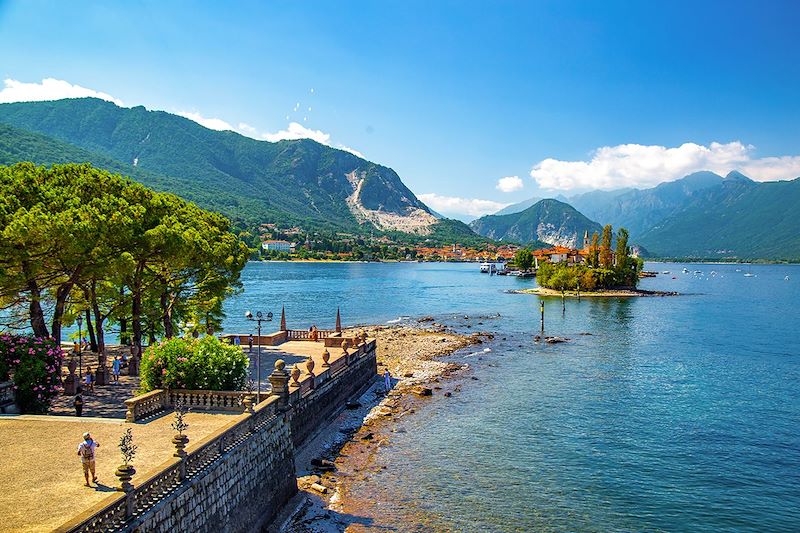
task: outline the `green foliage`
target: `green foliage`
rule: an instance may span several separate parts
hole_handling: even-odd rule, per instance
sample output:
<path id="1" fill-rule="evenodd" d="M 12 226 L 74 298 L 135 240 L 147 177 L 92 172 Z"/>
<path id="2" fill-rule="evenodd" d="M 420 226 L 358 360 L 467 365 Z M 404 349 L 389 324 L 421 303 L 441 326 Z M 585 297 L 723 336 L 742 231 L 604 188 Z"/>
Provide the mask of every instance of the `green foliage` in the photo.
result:
<path id="1" fill-rule="evenodd" d="M 0 381 L 6 380 L 12 373 L 17 404 L 23 413 L 43 414 L 47 412 L 51 401 L 61 390 L 60 381 L 63 356 L 60 346 L 53 339 L 4 334 L 0 336 Z"/>
<path id="2" fill-rule="evenodd" d="M 534 263 L 534 258 L 533 254 L 530 249 L 526 248 L 520 248 L 515 254 L 514 259 L 514 263 L 517 268 L 523 271 L 527 271 L 530 270 Z"/>
<path id="3" fill-rule="evenodd" d="M 623 275 L 614 270 L 595 268 L 590 268 L 584 265 L 569 266 L 565 263 L 543 263 L 537 271 L 537 282 L 540 286 L 555 290 L 574 291 L 578 290 L 586 292 L 624 287 L 635 287 L 637 278 L 634 271 L 633 275 L 627 273 Z"/>
<path id="4" fill-rule="evenodd" d="M 225 390 L 241 390 L 245 389 L 249 363 L 248 357 L 239 347 L 223 343 L 216 337 L 210 335 L 197 339 L 173 338 L 149 347 L 143 354 L 140 371 L 141 383 L 141 390 L 145 392 L 156 389 Z"/>
<path id="5" fill-rule="evenodd" d="M 612 250 L 612 238 L 613 230 L 611 225 L 608 224 L 603 227 L 601 241 L 599 251 L 599 266 L 604 269 L 609 269 L 613 267 Z"/>
<path id="6" fill-rule="evenodd" d="M 120 176 L 82 164 L 55 165 L 49 169 L 21 162 L 11 167 L 0 168 L 0 303 L 16 309 L 19 302 L 27 303 L 32 330 L 40 337 L 51 336 L 59 340 L 63 319 L 71 320 L 85 309 L 92 311 L 97 333 L 102 337 L 102 321 L 131 318 L 135 342 L 140 343 L 144 323 L 152 336 L 162 332 L 169 337 L 178 319 L 190 319 L 210 327 L 218 326 L 222 316 L 221 300 L 238 287 L 239 276 L 250 250 L 230 229 L 229 221 L 217 213 L 208 212 L 171 194 L 158 193 Z M 53 303 L 52 330 L 48 331 L 41 302 Z"/>

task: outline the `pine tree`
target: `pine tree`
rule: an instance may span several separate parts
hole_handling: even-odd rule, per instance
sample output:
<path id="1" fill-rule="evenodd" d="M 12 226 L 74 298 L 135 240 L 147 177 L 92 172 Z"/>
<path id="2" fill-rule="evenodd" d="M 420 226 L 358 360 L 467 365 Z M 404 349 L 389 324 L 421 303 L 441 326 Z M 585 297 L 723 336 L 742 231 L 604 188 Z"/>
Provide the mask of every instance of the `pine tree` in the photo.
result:
<path id="1" fill-rule="evenodd" d="M 612 226 L 609 224 L 603 227 L 602 239 L 599 252 L 599 257 L 600 267 L 606 269 L 611 269 L 613 265 L 612 252 L 611 253 L 612 241 L 612 234 L 613 230 Z"/>

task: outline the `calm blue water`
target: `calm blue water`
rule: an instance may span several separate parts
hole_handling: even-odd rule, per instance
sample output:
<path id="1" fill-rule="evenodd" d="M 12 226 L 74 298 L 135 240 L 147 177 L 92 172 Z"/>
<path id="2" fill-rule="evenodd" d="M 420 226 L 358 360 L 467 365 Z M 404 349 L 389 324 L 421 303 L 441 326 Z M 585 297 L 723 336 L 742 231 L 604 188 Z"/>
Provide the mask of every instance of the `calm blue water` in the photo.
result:
<path id="1" fill-rule="evenodd" d="M 274 312 L 276 322 L 285 303 L 289 327 L 332 327 L 338 304 L 345 324 L 386 322 L 401 317 L 432 316 L 463 331 L 488 330 L 499 334 L 483 357 L 458 354 L 455 359 L 469 362 L 478 381 L 468 380 L 453 398 L 434 397 L 430 406 L 399 422 L 406 432 L 393 434 L 390 449 L 380 457 L 388 467 L 368 484 L 386 519 L 404 530 L 521 531 L 800 531 L 800 315 L 800 266 L 752 266 L 755 277 L 747 278 L 733 265 L 689 265 L 705 274 L 681 274 L 682 264 L 648 265 L 653 270 L 674 272 L 643 281 L 642 288 L 676 290 L 688 294 L 677 297 L 567 301 L 563 314 L 560 299 L 546 299 L 546 333 L 571 337 L 570 344 L 536 345 L 531 338 L 539 330 L 538 296 L 507 294 L 506 289 L 535 286 L 535 281 L 480 275 L 475 264 L 338 264 L 252 263 L 244 273 L 245 292 L 227 304 L 226 330 L 249 331 L 253 326 L 242 318 L 246 309 Z M 498 312 L 500 319 L 481 318 Z"/>

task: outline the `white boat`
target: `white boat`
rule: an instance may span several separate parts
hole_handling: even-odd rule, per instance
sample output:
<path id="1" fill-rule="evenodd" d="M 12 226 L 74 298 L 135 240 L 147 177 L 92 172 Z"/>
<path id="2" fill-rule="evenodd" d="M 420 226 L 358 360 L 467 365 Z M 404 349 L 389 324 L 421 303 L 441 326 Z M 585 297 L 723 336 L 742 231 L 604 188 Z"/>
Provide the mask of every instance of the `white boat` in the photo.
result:
<path id="1" fill-rule="evenodd" d="M 688 268 L 684 267 L 682 271 L 684 274 L 689 273 L 689 272 Z"/>
<path id="2" fill-rule="evenodd" d="M 670 274 L 671 272 L 666 270 L 661 272 L 663 273 L 661 274 Z"/>
<path id="3" fill-rule="evenodd" d="M 496 267 L 494 263 L 490 263 L 486 262 L 487 263 L 482 263 L 480 266 L 480 272 L 483 273 L 491 273 L 489 274 L 496 272 Z"/>
<path id="4" fill-rule="evenodd" d="M 744 274 L 744 277 L 754 277 L 755 275 L 749 272 L 748 272 Z"/>

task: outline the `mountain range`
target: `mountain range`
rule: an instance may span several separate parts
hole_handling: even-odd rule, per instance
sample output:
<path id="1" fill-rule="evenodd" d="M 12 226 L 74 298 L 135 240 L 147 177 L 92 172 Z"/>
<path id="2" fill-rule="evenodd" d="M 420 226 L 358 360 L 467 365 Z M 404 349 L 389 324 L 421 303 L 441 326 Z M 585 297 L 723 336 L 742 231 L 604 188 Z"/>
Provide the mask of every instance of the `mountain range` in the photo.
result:
<path id="1" fill-rule="evenodd" d="M 647 189 L 623 189 L 608 191 L 594 191 L 570 197 L 567 202 L 590 219 L 630 230 L 631 242 L 640 246 L 648 257 L 699 258 L 706 259 L 747 259 L 800 260 L 800 235 L 793 221 L 800 219 L 800 178 L 789 181 L 756 182 L 736 170 L 723 177 L 710 171 L 702 171 Z M 506 208 L 503 212 L 514 211 L 515 206 L 525 206 L 524 202 Z M 481 225 L 472 223 L 473 229 Z"/>
<path id="2" fill-rule="evenodd" d="M 30 160 L 38 164 L 89 162 L 98 167 L 123 174 L 157 190 L 172 192 L 231 218 L 241 229 L 252 229 L 263 223 L 280 223 L 283 228 L 298 224 L 308 231 L 340 231 L 366 235 L 376 231 L 406 239 L 428 239 L 441 242 L 480 243 L 491 239 L 540 245 L 548 244 L 579 245 L 585 231 L 598 231 L 601 223 L 629 229 L 632 243 L 640 245 L 649 257 L 677 257 L 800 260 L 800 235 L 794 222 L 800 218 L 800 180 L 758 183 L 735 171 L 724 177 L 708 171 L 700 172 L 650 188 L 597 191 L 554 199 L 533 198 L 467 224 L 438 215 L 417 198 L 392 169 L 308 139 L 273 142 L 255 140 L 230 131 L 213 131 L 183 117 L 142 107 L 124 108 L 100 99 L 82 98 L 42 102 L 0 104 L 0 165 Z"/>
<path id="3" fill-rule="evenodd" d="M 302 225 L 309 229 L 323 228 L 368 233 L 373 230 L 429 236 L 437 234 L 455 238 L 477 237 L 462 222 L 439 218 L 409 190 L 392 169 L 307 139 L 272 142 L 255 140 L 230 131 L 210 130 L 188 119 L 161 111 L 151 111 L 141 107 L 125 108 L 94 97 L 41 102 L 0 104 L 0 163 L 8 164 L 27 159 L 42 164 L 71 161 L 90 162 L 94 165 L 127 175 L 155 189 L 173 192 L 204 207 L 218 211 L 248 227 L 267 222 Z"/>

